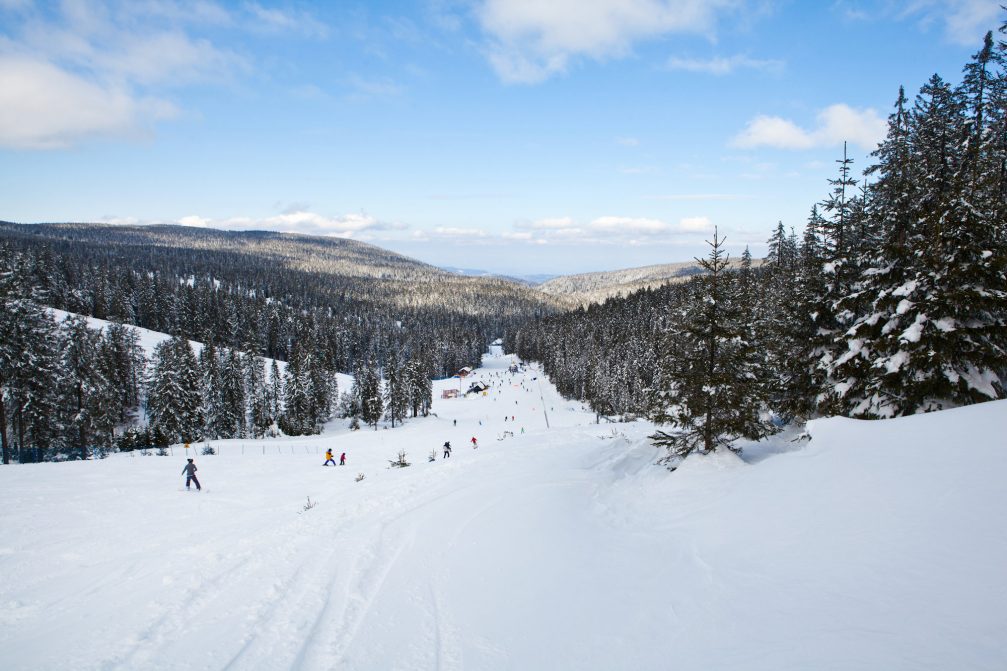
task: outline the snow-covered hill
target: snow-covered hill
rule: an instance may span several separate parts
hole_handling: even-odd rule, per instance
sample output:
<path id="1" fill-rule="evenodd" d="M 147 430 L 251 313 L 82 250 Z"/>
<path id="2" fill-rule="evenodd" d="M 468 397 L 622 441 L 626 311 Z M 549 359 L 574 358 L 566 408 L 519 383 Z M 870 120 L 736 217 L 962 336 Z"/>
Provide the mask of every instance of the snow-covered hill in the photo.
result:
<path id="1" fill-rule="evenodd" d="M 172 457 L 118 455 L 103 461 L 34 464 L 0 469 L 0 504 L 5 513 L 0 540 L 0 666 L 8 669 L 704 669 L 1007 669 L 1007 568 L 1005 401 L 873 424 L 833 418 L 810 425 L 811 442 L 789 442 L 793 435 L 746 449 L 744 461 L 729 454 L 690 459 L 673 474 L 652 465 L 657 454 L 646 439 L 652 425 L 596 425 L 590 412 L 561 398 L 534 368 L 512 376 L 509 356 L 495 355 L 474 376 L 491 384 L 488 394 L 441 400 L 441 391 L 460 382 L 438 381 L 433 416 L 395 429 L 352 432 L 334 424 L 321 436 L 265 441 L 221 441 L 216 456 L 195 456 L 205 492 L 186 492 L 180 474 L 185 455 L 176 447 Z M 322 467 L 326 447 L 347 454 L 347 467 Z M 409 468 L 388 468 L 401 449 L 408 453 Z M 455 448 L 448 460 L 439 449 L 447 439 Z"/>

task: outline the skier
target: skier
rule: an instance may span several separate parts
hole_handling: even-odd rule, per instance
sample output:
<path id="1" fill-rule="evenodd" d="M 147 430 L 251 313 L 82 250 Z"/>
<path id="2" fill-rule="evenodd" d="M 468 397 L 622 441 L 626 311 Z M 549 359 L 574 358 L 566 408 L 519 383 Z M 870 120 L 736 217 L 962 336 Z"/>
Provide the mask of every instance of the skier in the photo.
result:
<path id="1" fill-rule="evenodd" d="M 195 474 L 198 469 L 195 465 L 193 459 L 189 458 L 186 465 L 183 468 L 182 473 L 186 475 L 186 489 L 189 490 L 191 482 L 196 484 L 197 491 L 201 491 L 201 486 Z"/>
<path id="2" fill-rule="evenodd" d="M 449 458 L 451 455 L 451 449 L 450 442 L 446 441 L 443 446 L 444 453 L 443 454 L 443 458 Z"/>
<path id="3" fill-rule="evenodd" d="M 457 426 L 457 419 L 454 419 L 453 421 L 453 425 L 456 426 Z"/>
<path id="4" fill-rule="evenodd" d="M 471 439 L 471 441 L 473 448 L 474 449 L 478 447 L 477 440 L 477 438 L 473 436 Z"/>
<path id="5" fill-rule="evenodd" d="M 334 459 L 333 453 L 330 447 L 325 454 L 326 460 L 323 464 L 323 466 L 327 466 L 331 463 L 332 465 L 336 465 Z"/>
<path id="6" fill-rule="evenodd" d="M 342 452 L 341 455 L 340 460 L 340 464 L 338 465 L 342 466 L 345 465 L 346 461 L 346 456 L 345 452 Z"/>

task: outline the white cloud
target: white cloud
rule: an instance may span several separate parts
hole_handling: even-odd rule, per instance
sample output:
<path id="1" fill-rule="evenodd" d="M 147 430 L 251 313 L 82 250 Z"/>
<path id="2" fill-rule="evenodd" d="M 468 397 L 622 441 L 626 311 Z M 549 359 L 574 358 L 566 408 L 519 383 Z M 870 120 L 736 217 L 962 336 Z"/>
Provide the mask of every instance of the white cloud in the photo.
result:
<path id="1" fill-rule="evenodd" d="M 832 146 L 848 141 L 865 149 L 873 149 L 884 137 L 886 130 L 886 121 L 870 108 L 858 110 L 843 104 L 834 104 L 817 113 L 817 126 L 811 130 L 800 127 L 792 121 L 780 117 L 760 115 L 749 122 L 743 131 L 732 139 L 731 145 L 740 148 L 772 147 L 782 149 L 805 149 Z"/>
<path id="2" fill-rule="evenodd" d="M 501 80 L 510 83 L 537 83 L 566 70 L 571 59 L 583 56 L 598 59 L 620 56 L 628 52 L 634 42 L 670 33 L 711 33 L 721 12 L 739 8 L 743 0 L 548 0 L 484 0 L 475 12 L 480 26 L 489 37 L 488 58 Z"/>
<path id="3" fill-rule="evenodd" d="M 490 236 L 485 230 L 474 228 L 450 227 L 435 227 L 432 232 L 437 236 L 450 237 L 481 238 Z"/>
<path id="4" fill-rule="evenodd" d="M 643 235 L 651 235 L 668 232 L 671 228 L 666 222 L 656 219 L 613 216 L 603 216 L 592 221 L 589 228 L 594 232 L 607 234 L 611 233 Z"/>
<path id="5" fill-rule="evenodd" d="M 538 244 L 575 244 L 616 246 L 621 245 L 677 244 L 683 236 L 713 230 L 709 217 L 701 216 L 682 218 L 676 225 L 657 218 L 607 215 L 595 218 L 588 223 L 578 223 L 573 217 L 559 217 L 517 222 L 513 225 L 517 231 L 501 236 L 508 240 Z"/>
<path id="6" fill-rule="evenodd" d="M 572 217 L 555 217 L 553 218 L 545 218 L 537 220 L 528 224 L 519 224 L 519 227 L 529 228 L 536 230 L 559 230 L 572 228 L 576 225 Z"/>
<path id="7" fill-rule="evenodd" d="M 252 69 L 246 58 L 190 33 L 211 25 L 235 26 L 247 30 L 268 24 L 270 29 L 319 35 L 321 28 L 308 14 L 283 12 L 251 4 L 233 12 L 216 3 L 205 0 L 170 2 L 163 0 L 139 0 L 129 3 L 67 1 L 58 5 L 51 13 L 27 11 L 9 16 L 0 47 L 0 146 L 27 149 L 66 148 L 95 137 L 135 137 L 151 133 L 156 121 L 176 116 L 179 110 L 165 96 L 165 89 L 196 83 L 221 83 Z M 4 9 L 24 9 L 28 3 L 2 0 Z"/>
<path id="8" fill-rule="evenodd" d="M 308 211 L 292 211 L 269 217 L 257 218 L 236 216 L 224 219 L 217 219 L 194 215 L 185 216 L 174 222 L 181 225 L 215 229 L 243 231 L 250 230 L 267 230 L 319 236 L 346 237 L 360 237 L 364 234 L 379 231 L 402 230 L 407 226 L 403 224 L 382 221 L 370 215 L 353 213 L 337 216 L 327 216 Z M 155 223 L 132 220 L 124 220 L 130 223 Z"/>
<path id="9" fill-rule="evenodd" d="M 55 149 L 69 147 L 84 137 L 123 136 L 136 135 L 146 131 L 153 121 L 173 117 L 177 111 L 171 103 L 157 99 L 137 97 L 124 87 L 86 80 L 47 62 L 18 57 L 0 56 L 0 145 L 20 149 Z"/>
<path id="10" fill-rule="evenodd" d="M 711 220 L 707 217 L 703 216 L 693 217 L 682 218 L 679 222 L 679 230 L 683 232 L 702 232 L 711 230 L 713 227 Z"/>
<path id="11" fill-rule="evenodd" d="M 209 227 L 211 220 L 206 218 L 195 215 L 191 215 L 180 218 L 177 223 L 183 226 L 205 228 Z"/>
<path id="12" fill-rule="evenodd" d="M 624 136 L 622 137 L 617 137 L 616 142 L 620 145 L 627 147 L 635 147 L 639 146 L 640 142 L 638 138 L 632 137 L 628 137 Z"/>
<path id="13" fill-rule="evenodd" d="M 277 32 L 298 33 L 307 37 L 324 38 L 328 36 L 328 27 L 308 13 L 264 7 L 257 3 L 250 3 L 246 5 L 246 9 L 253 21 L 253 27 L 270 32 Z"/>
<path id="14" fill-rule="evenodd" d="M 977 50 L 981 47 L 983 37 L 987 31 L 996 29 L 1002 22 L 1000 6 L 1005 3 L 1000 0 L 912 0 L 905 5 L 901 13 L 903 17 L 913 18 L 917 20 L 925 27 L 934 22 L 942 23 L 946 39 L 957 44 L 972 46 Z"/>
<path id="15" fill-rule="evenodd" d="M 746 69 L 757 70 L 777 74 L 783 70 L 784 66 L 783 61 L 775 60 L 754 59 L 743 55 L 736 55 L 728 57 L 716 57 L 709 59 L 670 57 L 666 64 L 667 69 L 710 74 L 720 76 L 729 74 L 740 69 Z"/>

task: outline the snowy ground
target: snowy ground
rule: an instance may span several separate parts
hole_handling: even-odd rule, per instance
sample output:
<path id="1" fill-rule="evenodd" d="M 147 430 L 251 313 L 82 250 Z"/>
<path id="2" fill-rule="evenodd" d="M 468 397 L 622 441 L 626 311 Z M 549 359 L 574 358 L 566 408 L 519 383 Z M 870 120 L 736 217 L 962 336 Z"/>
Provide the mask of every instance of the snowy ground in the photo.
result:
<path id="1" fill-rule="evenodd" d="M 206 492 L 185 492 L 180 475 L 185 456 L 177 449 L 172 457 L 118 455 L 104 461 L 0 467 L 0 669 L 521 669 L 1007 669 L 1007 442 L 1007 403 L 999 402 L 906 419 L 869 423 L 830 418 L 811 425 L 811 443 L 776 442 L 747 449 L 745 462 L 730 455 L 691 459 L 672 475 L 652 465 L 657 453 L 647 444 L 648 424 L 598 425 L 579 405 L 562 400 L 536 370 L 510 376 L 510 356 L 489 356 L 475 376 L 493 384 L 488 395 L 440 401 L 440 390 L 459 381 L 438 382 L 433 416 L 390 430 L 350 432 L 336 425 L 320 437 L 215 443 L 220 455 L 195 457 Z M 348 454 L 347 467 L 321 467 L 325 447 Z M 400 448 L 407 451 L 410 468 L 388 469 Z M 456 449 L 446 461 L 439 448 L 448 439 Z"/>

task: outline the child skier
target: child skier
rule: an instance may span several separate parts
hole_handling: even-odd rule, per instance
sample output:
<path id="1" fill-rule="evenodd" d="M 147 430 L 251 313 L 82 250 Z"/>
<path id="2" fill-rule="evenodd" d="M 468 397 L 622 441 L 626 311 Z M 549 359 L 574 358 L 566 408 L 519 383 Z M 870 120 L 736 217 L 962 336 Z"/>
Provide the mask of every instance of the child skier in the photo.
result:
<path id="1" fill-rule="evenodd" d="M 323 464 L 323 466 L 327 466 L 331 463 L 332 465 L 336 465 L 334 459 L 333 453 L 330 447 L 325 454 L 326 460 Z"/>
<path id="2" fill-rule="evenodd" d="M 477 448 L 478 446 L 477 442 L 477 438 L 473 436 L 471 439 L 471 441 L 473 449 Z"/>
<path id="3" fill-rule="evenodd" d="M 186 465 L 184 467 L 182 473 L 186 475 L 186 489 L 189 490 L 191 482 L 196 484 L 197 491 L 201 491 L 201 486 L 195 474 L 198 469 L 195 465 L 193 459 L 189 458 Z"/>
<path id="4" fill-rule="evenodd" d="M 342 452 L 341 455 L 339 465 L 341 466 L 345 465 L 346 461 L 346 456 L 345 452 Z"/>

